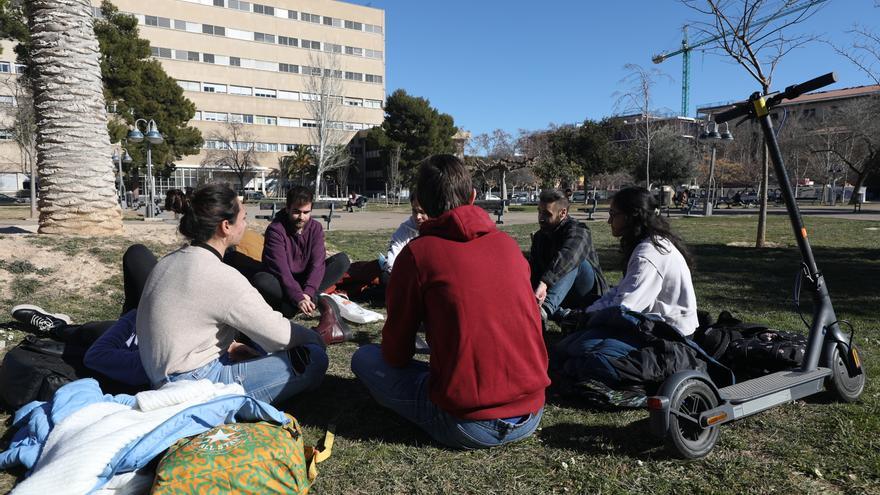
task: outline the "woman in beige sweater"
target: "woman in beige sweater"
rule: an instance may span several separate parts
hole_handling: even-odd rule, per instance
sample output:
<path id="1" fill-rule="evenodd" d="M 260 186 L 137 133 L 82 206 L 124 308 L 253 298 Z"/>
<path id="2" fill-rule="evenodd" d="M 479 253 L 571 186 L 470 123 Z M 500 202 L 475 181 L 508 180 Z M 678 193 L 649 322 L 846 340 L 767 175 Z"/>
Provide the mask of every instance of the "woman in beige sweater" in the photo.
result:
<path id="1" fill-rule="evenodd" d="M 170 381 L 207 379 L 219 383 L 240 383 L 248 394 L 266 402 L 278 402 L 319 385 L 326 371 L 328 360 L 321 338 L 312 330 L 293 323 L 271 308 L 262 297 L 238 271 L 222 262 L 222 254 L 241 240 L 246 227 L 245 209 L 231 189 L 222 185 L 210 184 L 195 190 L 181 220 L 179 230 L 192 243 L 160 259 L 148 278 L 138 308 L 137 331 L 141 361 L 154 388 Z M 235 340 L 239 333 L 246 335 L 255 345 L 250 347 Z"/>

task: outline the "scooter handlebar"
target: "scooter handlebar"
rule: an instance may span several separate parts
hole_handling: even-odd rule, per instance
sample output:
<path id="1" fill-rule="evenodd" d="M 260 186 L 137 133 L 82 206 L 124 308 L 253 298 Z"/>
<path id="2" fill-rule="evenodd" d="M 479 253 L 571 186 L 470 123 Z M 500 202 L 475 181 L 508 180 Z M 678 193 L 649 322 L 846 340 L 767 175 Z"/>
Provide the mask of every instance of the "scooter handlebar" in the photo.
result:
<path id="1" fill-rule="evenodd" d="M 805 93 L 816 90 L 837 82 L 837 77 L 835 72 L 831 72 L 826 74 L 805 82 L 787 87 L 781 94 L 781 99 L 793 99 Z"/>

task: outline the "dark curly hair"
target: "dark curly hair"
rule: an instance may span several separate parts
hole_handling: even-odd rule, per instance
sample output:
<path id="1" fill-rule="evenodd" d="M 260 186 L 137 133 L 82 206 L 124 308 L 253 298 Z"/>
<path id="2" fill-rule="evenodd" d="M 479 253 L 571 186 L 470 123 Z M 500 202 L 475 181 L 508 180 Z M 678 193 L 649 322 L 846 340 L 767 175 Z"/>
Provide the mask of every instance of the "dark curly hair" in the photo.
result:
<path id="1" fill-rule="evenodd" d="M 682 239 L 672 231 L 668 221 L 660 213 L 658 203 L 654 196 L 646 189 L 641 187 L 627 187 L 617 192 L 612 199 L 612 206 L 626 218 L 624 233 L 620 239 L 620 248 L 624 256 L 622 261 L 624 274 L 630 257 L 637 245 L 646 239 L 650 239 L 653 245 L 662 251 L 661 239 L 666 239 L 681 253 L 690 268 L 694 268 L 694 261 Z"/>
<path id="2" fill-rule="evenodd" d="M 179 232 L 193 242 L 205 242 L 213 236 L 218 226 L 224 220 L 228 220 L 231 225 L 235 223 L 241 207 L 236 194 L 230 187 L 222 184 L 206 184 L 196 189 L 193 193 L 189 203 L 185 208 L 184 213 L 180 220 Z"/>

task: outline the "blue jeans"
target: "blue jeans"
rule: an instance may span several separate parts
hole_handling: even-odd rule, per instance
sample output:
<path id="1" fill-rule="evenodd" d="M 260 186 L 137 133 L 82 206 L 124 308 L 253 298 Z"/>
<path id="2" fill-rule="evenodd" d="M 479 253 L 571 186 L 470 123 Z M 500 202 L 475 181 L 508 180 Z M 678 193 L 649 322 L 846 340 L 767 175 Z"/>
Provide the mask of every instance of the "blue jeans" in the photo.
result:
<path id="1" fill-rule="evenodd" d="M 242 385 L 247 395 L 268 403 L 278 403 L 299 393 L 317 388 L 325 375 L 329 362 L 325 350 L 318 345 L 309 344 L 302 347 L 298 347 L 239 362 L 230 362 L 226 354 L 199 368 L 186 372 L 169 375 L 167 381 L 208 379 L 212 382 L 229 384 L 238 383 Z"/>
<path id="2" fill-rule="evenodd" d="M 520 440 L 530 435 L 539 425 L 544 410 L 518 418 L 483 420 L 469 420 L 457 418 L 444 411 L 428 398 L 428 385 L 429 367 L 427 363 L 413 360 L 407 366 L 400 368 L 390 366 L 383 359 L 380 346 L 371 344 L 360 347 L 352 357 L 351 366 L 352 371 L 368 389 L 377 402 L 417 425 L 438 442 L 453 448 L 470 449 L 487 448 Z"/>
<path id="3" fill-rule="evenodd" d="M 553 367 L 576 379 L 594 378 L 612 387 L 620 383 L 620 375 L 610 363 L 639 348 L 641 338 L 633 332 L 598 327 L 571 333 L 552 347 Z"/>
<path id="4" fill-rule="evenodd" d="M 584 259 L 577 267 L 566 274 L 547 290 L 547 296 L 542 304 L 549 318 L 560 317 L 560 308 L 583 308 L 592 302 L 591 293 L 595 284 L 595 272 L 590 263 Z"/>

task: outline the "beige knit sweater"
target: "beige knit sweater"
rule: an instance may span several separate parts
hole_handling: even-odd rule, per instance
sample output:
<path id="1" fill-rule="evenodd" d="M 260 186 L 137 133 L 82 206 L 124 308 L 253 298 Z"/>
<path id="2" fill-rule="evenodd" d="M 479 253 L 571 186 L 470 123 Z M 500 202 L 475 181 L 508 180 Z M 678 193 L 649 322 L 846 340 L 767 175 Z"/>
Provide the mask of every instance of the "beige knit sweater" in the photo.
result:
<path id="1" fill-rule="evenodd" d="M 139 303 L 136 329 L 141 360 L 148 377 L 154 385 L 170 374 L 190 371 L 205 365 L 218 358 L 228 347 L 234 338 L 237 330 L 247 335 L 269 353 L 293 347 L 290 322 L 268 305 L 256 289 L 235 269 L 225 264 L 213 253 L 201 247 L 187 246 L 171 253 L 160 260 L 149 276 Z"/>

